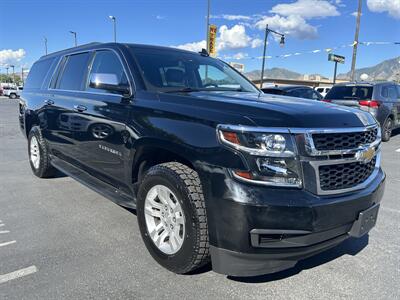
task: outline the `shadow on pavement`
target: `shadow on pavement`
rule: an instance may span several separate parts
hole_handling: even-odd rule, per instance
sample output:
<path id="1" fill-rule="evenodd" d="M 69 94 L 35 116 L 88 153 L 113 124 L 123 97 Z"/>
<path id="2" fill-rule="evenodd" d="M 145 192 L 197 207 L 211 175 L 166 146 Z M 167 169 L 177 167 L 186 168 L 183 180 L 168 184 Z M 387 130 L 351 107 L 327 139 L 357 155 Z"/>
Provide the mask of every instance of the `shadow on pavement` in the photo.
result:
<path id="1" fill-rule="evenodd" d="M 228 276 L 227 278 L 231 280 L 240 282 L 249 283 L 263 283 L 268 282 L 275 281 L 287 278 L 298 274 L 304 270 L 310 269 L 324 264 L 344 255 L 349 255 L 353 256 L 360 252 L 364 248 L 368 245 L 369 238 L 368 234 L 358 239 L 354 238 L 350 238 L 345 241 L 337 246 L 333 248 L 309 258 L 299 261 L 293 268 L 279 272 L 275 273 L 252 277 L 238 277 Z"/>

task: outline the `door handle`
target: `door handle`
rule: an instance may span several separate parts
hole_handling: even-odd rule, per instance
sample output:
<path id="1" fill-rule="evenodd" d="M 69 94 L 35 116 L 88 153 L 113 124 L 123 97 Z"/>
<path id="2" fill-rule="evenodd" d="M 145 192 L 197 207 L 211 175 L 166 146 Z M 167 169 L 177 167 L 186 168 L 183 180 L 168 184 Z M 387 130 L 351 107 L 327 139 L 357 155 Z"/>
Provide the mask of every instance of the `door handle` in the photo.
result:
<path id="1" fill-rule="evenodd" d="M 87 110 L 87 107 L 86 107 L 82 105 L 74 105 L 74 110 L 79 111 L 77 112 L 82 112 Z"/>
<path id="2" fill-rule="evenodd" d="M 54 101 L 49 99 L 45 99 L 47 100 L 44 100 L 45 105 L 54 105 Z"/>

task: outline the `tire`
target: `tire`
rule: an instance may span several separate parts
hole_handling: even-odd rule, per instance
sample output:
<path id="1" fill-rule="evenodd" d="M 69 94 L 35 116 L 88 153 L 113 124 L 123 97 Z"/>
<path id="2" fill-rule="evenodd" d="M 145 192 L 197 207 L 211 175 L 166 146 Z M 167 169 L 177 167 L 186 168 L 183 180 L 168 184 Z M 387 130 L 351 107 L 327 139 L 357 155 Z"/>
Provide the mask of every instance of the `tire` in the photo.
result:
<path id="1" fill-rule="evenodd" d="M 390 139 L 392 133 L 393 127 L 393 121 L 391 117 L 388 117 L 385 122 L 382 128 L 382 141 L 384 142 L 388 142 Z"/>
<path id="2" fill-rule="evenodd" d="M 13 93 L 9 95 L 9 98 L 12 99 L 16 99 L 17 97 L 17 95 Z"/>
<path id="3" fill-rule="evenodd" d="M 55 168 L 51 164 L 47 146 L 45 141 L 42 136 L 39 126 L 34 126 L 30 131 L 28 138 L 28 155 L 30 164 L 32 171 L 37 177 L 42 178 L 48 178 L 54 176 Z M 38 160 L 35 160 L 35 157 L 38 157 Z"/>
<path id="4" fill-rule="evenodd" d="M 195 270 L 210 262 L 208 230 L 204 197 L 200 180 L 197 172 L 183 164 L 175 162 L 168 162 L 153 167 L 149 169 L 140 185 L 137 200 L 137 213 L 139 226 L 143 240 L 148 250 L 154 259 L 163 267 L 177 274 L 184 274 Z M 182 235 L 183 239 L 181 246 L 175 249 L 175 253 L 171 242 L 170 235 L 162 237 L 165 232 L 163 230 L 158 236 L 165 240 L 161 245 L 157 246 L 150 232 L 154 232 L 151 228 L 152 219 L 157 220 L 157 218 L 149 214 L 145 215 L 145 205 L 147 213 L 149 203 L 155 203 L 145 199 L 150 199 L 153 192 L 157 191 L 156 201 L 160 207 L 159 213 L 162 213 L 162 202 L 158 195 L 158 189 L 167 188 L 171 193 L 168 198 L 172 202 L 176 201 L 173 216 L 176 216 L 176 209 L 179 203 L 183 216 L 177 217 L 174 229 Z M 179 218 L 184 227 L 178 226 Z M 160 218 L 160 222 L 158 226 L 166 220 Z M 174 243 L 179 245 L 178 239 L 176 239 Z M 155 208 L 151 213 L 158 212 Z"/>

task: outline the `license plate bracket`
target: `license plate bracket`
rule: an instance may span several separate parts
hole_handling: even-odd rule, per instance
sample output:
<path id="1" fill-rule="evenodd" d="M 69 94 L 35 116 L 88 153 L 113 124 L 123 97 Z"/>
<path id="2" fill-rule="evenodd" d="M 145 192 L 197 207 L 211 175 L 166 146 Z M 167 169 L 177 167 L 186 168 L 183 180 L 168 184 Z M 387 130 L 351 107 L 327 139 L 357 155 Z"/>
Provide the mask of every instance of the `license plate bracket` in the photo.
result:
<path id="1" fill-rule="evenodd" d="M 379 209 L 380 205 L 379 204 L 375 204 L 375 205 L 359 213 L 357 220 L 354 222 L 352 227 L 349 232 L 350 236 L 359 238 L 367 233 L 375 226 L 377 219 Z"/>

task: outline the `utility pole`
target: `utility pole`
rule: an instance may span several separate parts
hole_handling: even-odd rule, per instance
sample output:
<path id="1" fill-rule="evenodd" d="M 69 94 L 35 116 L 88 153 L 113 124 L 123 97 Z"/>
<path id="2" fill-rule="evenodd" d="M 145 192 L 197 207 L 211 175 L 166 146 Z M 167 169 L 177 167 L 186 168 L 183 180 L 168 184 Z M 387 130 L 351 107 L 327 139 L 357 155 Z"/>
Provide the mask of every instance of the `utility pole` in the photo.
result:
<path id="1" fill-rule="evenodd" d="M 13 70 L 13 84 L 15 84 L 15 66 L 14 65 L 10 65 L 10 66 Z"/>
<path id="2" fill-rule="evenodd" d="M 337 61 L 335 61 L 334 72 L 333 80 L 333 84 L 337 83 L 336 82 L 337 68 Z"/>
<path id="3" fill-rule="evenodd" d="M 24 86 L 24 69 L 25 68 L 21 67 L 21 76 L 22 86 Z"/>
<path id="4" fill-rule="evenodd" d="M 264 45 L 262 61 L 261 77 L 260 80 L 260 87 L 261 89 L 263 85 L 264 73 L 265 64 L 266 56 L 266 51 L 268 40 L 268 36 L 270 32 L 274 34 L 278 35 L 281 37 L 280 42 L 280 46 L 283 47 L 285 43 L 285 38 L 284 34 L 277 32 L 273 30 L 269 29 L 268 25 L 267 23 L 265 30 L 265 34 Z"/>
<path id="5" fill-rule="evenodd" d="M 9 76 L 9 72 L 8 69 L 9 71 L 9 66 L 7 66 L 6 69 L 6 83 L 8 83 Z"/>
<path id="6" fill-rule="evenodd" d="M 73 35 L 74 35 L 74 46 L 77 47 L 77 32 L 72 31 L 68 31 Z"/>
<path id="7" fill-rule="evenodd" d="M 113 22 L 114 39 L 115 44 L 116 42 L 116 18 L 117 17 L 113 16 L 110 15 L 109 17 Z"/>
<path id="8" fill-rule="evenodd" d="M 48 38 L 44 37 L 45 52 L 45 55 L 49 54 L 48 53 L 47 43 L 47 39 Z"/>
<path id="9" fill-rule="evenodd" d="M 362 8 L 362 0 L 358 0 L 358 7 L 356 23 L 356 28 L 354 41 L 353 50 L 352 60 L 351 71 L 351 81 L 354 81 L 355 79 L 355 71 L 356 61 L 358 42 L 360 25 L 360 21 Z"/>
<path id="10" fill-rule="evenodd" d="M 206 0 L 208 1 L 207 11 L 206 28 L 206 49 L 208 53 L 209 51 L 209 35 L 210 19 L 210 0 Z"/>

